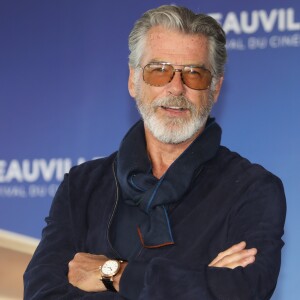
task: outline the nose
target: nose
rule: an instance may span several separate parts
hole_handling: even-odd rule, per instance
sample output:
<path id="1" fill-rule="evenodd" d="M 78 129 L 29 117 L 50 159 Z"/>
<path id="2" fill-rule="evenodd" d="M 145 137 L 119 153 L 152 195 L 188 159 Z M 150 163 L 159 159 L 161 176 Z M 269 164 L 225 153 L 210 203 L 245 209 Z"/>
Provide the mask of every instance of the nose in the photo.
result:
<path id="1" fill-rule="evenodd" d="M 174 69 L 174 73 L 173 77 L 171 81 L 168 85 L 168 91 L 173 95 L 177 95 L 175 96 L 182 95 L 184 91 L 184 88 L 185 90 L 184 84 L 182 80 L 182 70 L 180 69 Z"/>

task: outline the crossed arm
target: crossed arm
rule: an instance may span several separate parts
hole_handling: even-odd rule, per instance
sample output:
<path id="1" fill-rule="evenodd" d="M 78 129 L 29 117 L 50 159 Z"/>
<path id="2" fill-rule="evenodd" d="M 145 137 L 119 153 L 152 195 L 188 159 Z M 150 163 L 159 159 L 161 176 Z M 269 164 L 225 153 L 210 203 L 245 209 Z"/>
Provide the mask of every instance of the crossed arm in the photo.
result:
<path id="1" fill-rule="evenodd" d="M 102 255 L 96 255 L 85 253 L 77 253 L 69 263 L 68 279 L 70 284 L 86 292 L 97 292 L 106 291 L 105 287 L 99 279 L 100 275 L 99 270 L 99 266 L 103 265 L 108 258 Z M 218 254 L 216 258 L 209 264 L 209 267 L 220 267 L 233 269 L 237 267 L 245 267 L 254 262 L 257 251 L 257 248 L 246 249 L 246 243 L 243 241 Z M 114 278 L 114 287 L 118 292 L 120 288 L 120 281 L 127 264 L 126 262 L 121 265 L 121 270 Z"/>
<path id="2" fill-rule="evenodd" d="M 115 287 L 120 293 L 108 293 L 100 280 L 99 267 L 107 260 L 107 256 L 81 253 L 85 251 L 86 234 L 77 229 L 83 228 L 70 220 L 70 204 L 68 200 L 68 181 L 65 181 L 61 186 L 54 200 L 40 244 L 33 258 L 24 275 L 24 299 L 36 300 L 41 299 L 76 299 L 80 298 L 89 299 L 141 299 L 145 300 L 176 299 L 249 299 L 253 300 L 270 299 L 275 287 L 280 265 L 280 251 L 283 244 L 281 240 L 285 213 L 285 206 L 283 190 L 280 184 L 267 183 L 263 189 L 254 185 L 242 199 L 237 214 L 232 220 L 229 235 L 225 245 L 233 244 L 237 241 L 247 239 L 248 247 L 257 247 L 258 251 L 254 248 L 246 249 L 245 242 L 238 243 L 220 253 L 207 266 L 206 259 L 200 260 L 197 266 L 183 264 L 173 258 L 159 257 L 151 259 L 145 268 L 144 278 L 135 277 L 137 261 L 123 264 L 123 268 L 115 279 Z M 97 240 L 93 253 L 105 253 L 110 257 L 110 252 Z M 87 212 L 76 202 L 76 209 L 80 215 L 76 220 L 82 223 Z M 104 241 L 105 237 L 100 234 L 99 239 Z M 136 291 L 142 286 L 142 290 Z"/>

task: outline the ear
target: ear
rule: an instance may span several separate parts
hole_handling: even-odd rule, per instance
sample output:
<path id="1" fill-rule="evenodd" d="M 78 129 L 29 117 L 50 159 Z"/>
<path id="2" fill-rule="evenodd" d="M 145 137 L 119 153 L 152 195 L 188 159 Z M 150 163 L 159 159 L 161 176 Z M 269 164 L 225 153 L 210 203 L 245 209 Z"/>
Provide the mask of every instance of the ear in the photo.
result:
<path id="1" fill-rule="evenodd" d="M 133 69 L 133 68 L 129 66 L 129 70 L 128 87 L 129 93 L 131 96 L 131 97 L 135 98 L 136 94 L 135 79 L 134 81 L 135 75 L 135 69 Z"/>
<path id="2" fill-rule="evenodd" d="M 216 103 L 218 99 L 221 89 L 223 82 L 224 78 L 223 76 L 221 77 L 220 78 L 216 84 L 214 94 L 213 92 L 214 103 Z"/>

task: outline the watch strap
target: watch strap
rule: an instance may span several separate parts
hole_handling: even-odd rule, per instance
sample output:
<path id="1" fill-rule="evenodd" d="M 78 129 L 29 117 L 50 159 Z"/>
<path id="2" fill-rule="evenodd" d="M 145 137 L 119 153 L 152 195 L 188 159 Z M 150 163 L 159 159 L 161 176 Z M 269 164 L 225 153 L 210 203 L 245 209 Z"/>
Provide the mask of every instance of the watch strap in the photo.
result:
<path id="1" fill-rule="evenodd" d="M 101 279 L 104 285 L 107 289 L 108 290 L 113 292 L 117 292 L 118 291 L 114 288 L 113 283 L 110 278 L 103 278 Z"/>

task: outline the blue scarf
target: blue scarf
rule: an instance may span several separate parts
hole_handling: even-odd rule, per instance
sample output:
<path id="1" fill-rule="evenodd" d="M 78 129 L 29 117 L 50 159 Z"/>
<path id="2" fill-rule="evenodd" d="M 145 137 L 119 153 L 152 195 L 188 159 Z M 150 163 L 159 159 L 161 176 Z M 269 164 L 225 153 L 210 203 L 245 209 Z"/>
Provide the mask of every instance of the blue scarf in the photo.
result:
<path id="1" fill-rule="evenodd" d="M 139 236 L 144 247 L 149 248 L 154 248 L 174 244 L 170 222 L 167 209 L 169 205 L 182 200 L 202 166 L 207 161 L 214 157 L 219 148 L 221 137 L 221 128 L 211 117 L 207 122 L 205 129 L 181 155 L 175 160 L 162 177 L 158 179 L 152 175 L 152 166 L 147 154 L 143 120 L 138 122 L 128 131 L 120 146 L 117 157 L 117 176 L 122 192 L 122 199 L 126 204 L 136 206 L 147 215 L 147 221 L 137 227 Z"/>

